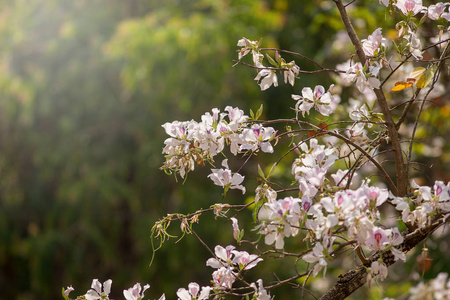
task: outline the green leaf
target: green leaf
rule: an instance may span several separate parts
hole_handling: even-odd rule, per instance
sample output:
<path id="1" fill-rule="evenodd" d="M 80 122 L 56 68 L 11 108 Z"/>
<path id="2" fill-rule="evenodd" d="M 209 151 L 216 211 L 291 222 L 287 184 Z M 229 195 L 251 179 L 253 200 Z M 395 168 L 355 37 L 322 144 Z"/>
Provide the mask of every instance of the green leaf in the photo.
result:
<path id="1" fill-rule="evenodd" d="M 263 105 L 261 105 L 259 109 L 258 109 L 256 113 L 255 120 L 258 120 L 262 114 L 263 110 Z"/>
<path id="2" fill-rule="evenodd" d="M 266 179 L 265 175 L 260 165 L 258 163 L 258 173 L 261 177 L 261 179 L 262 177 L 265 181 Z"/>
<path id="3" fill-rule="evenodd" d="M 279 68 L 279 64 L 274 60 L 266 53 L 266 57 L 271 65 L 272 65 L 277 68 Z"/>
<path id="4" fill-rule="evenodd" d="M 274 163 L 269 172 L 267 178 L 268 176 L 268 178 L 272 176 L 275 171 L 275 169 L 277 165 L 277 163 Z"/>

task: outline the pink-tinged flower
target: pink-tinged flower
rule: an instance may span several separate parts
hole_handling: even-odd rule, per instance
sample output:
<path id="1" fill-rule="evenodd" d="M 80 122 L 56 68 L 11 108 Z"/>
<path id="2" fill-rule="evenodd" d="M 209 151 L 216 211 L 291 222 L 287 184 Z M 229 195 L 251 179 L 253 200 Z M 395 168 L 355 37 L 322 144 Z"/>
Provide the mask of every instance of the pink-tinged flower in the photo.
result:
<path id="1" fill-rule="evenodd" d="M 312 205 L 312 201 L 309 197 L 304 195 L 301 200 L 301 207 L 303 211 L 307 212 L 311 206 Z"/>
<path id="2" fill-rule="evenodd" d="M 278 85 L 278 81 L 277 76 L 275 71 L 265 68 L 262 64 L 258 63 L 255 65 L 259 68 L 262 68 L 255 78 L 253 79 L 259 82 L 258 84 L 260 87 L 262 91 L 267 90 L 270 86 L 274 85 L 276 88 Z"/>
<path id="3" fill-rule="evenodd" d="M 234 246 L 230 245 L 225 248 L 219 245 L 218 244 L 215 248 L 215 254 L 217 258 L 211 258 L 207 260 L 206 265 L 211 267 L 214 268 L 220 268 L 232 264 L 232 259 L 234 256 L 233 250 L 236 248 Z"/>
<path id="4" fill-rule="evenodd" d="M 387 7 L 389 5 L 390 1 L 391 0 L 380 0 L 378 1 Z"/>
<path id="5" fill-rule="evenodd" d="M 440 202 L 449 201 L 450 199 L 450 190 L 448 185 L 445 185 L 443 181 L 436 181 L 434 185 L 434 189 L 435 197 L 437 197 L 438 198 Z"/>
<path id="6" fill-rule="evenodd" d="M 228 169 L 227 158 L 221 164 L 227 169 L 211 169 L 212 173 L 206 177 L 211 179 L 216 185 L 221 186 L 227 191 L 229 189 L 237 189 L 241 190 L 244 195 L 246 190 L 242 183 L 245 177 L 237 173 L 232 175 L 231 170 Z"/>
<path id="7" fill-rule="evenodd" d="M 259 124 L 255 124 L 249 129 L 244 129 L 242 135 L 243 141 L 241 147 L 240 145 L 240 150 L 248 150 L 257 151 L 260 147 L 263 152 L 269 153 L 273 153 L 274 150 L 270 142 L 275 138 L 276 131 L 271 127 L 264 127 Z"/>
<path id="8" fill-rule="evenodd" d="M 387 189 L 381 189 L 375 186 L 369 186 L 371 187 L 366 187 L 363 189 L 369 201 L 373 202 L 377 207 L 384 203 L 387 199 L 389 194 Z"/>
<path id="9" fill-rule="evenodd" d="M 74 292 L 74 288 L 72 286 L 68 286 L 64 291 L 63 296 L 64 294 L 65 299 L 68 299 L 69 295 L 73 290 Z"/>
<path id="10" fill-rule="evenodd" d="M 430 5 L 428 8 L 428 17 L 433 20 L 437 20 L 442 17 L 442 18 L 446 18 L 449 13 L 447 13 L 445 12 L 445 8 L 449 6 L 450 4 L 449 2 L 444 3 L 440 2 L 434 5 Z"/>
<path id="11" fill-rule="evenodd" d="M 346 72 L 342 77 L 342 82 L 341 82 L 344 86 L 348 86 L 352 84 L 352 83 L 356 81 L 356 86 L 362 94 L 367 87 L 371 89 L 378 89 L 381 83 L 378 78 L 374 77 L 376 75 L 372 68 L 368 74 L 364 74 L 362 65 L 360 63 L 356 63 L 349 67 Z"/>
<path id="12" fill-rule="evenodd" d="M 366 242 L 366 244 L 370 249 L 375 250 L 380 250 L 384 249 L 389 242 L 388 237 L 389 231 L 383 229 L 378 227 L 375 227 L 373 231 L 370 233 L 369 237 Z"/>
<path id="13" fill-rule="evenodd" d="M 140 283 L 136 283 L 135 285 L 127 290 L 124 290 L 123 293 L 126 300 L 139 300 L 143 299 L 144 295 L 144 293 L 150 286 L 151 285 L 147 284 L 142 288 Z M 163 297 L 165 298 L 164 294 L 160 299 Z"/>
<path id="14" fill-rule="evenodd" d="M 295 63 L 295 61 L 291 61 L 288 65 L 292 66 L 287 69 L 289 70 L 283 71 L 284 77 L 284 81 L 286 84 L 289 80 L 289 82 L 293 87 L 294 85 L 296 76 L 298 76 L 300 69 Z"/>
<path id="15" fill-rule="evenodd" d="M 331 176 L 334 180 L 337 186 L 343 188 L 347 185 L 349 176 L 349 171 L 347 170 L 343 170 L 339 169 L 335 174 L 331 174 Z"/>
<path id="16" fill-rule="evenodd" d="M 251 283 L 251 285 L 250 285 L 255 291 L 255 296 L 251 299 L 260 300 L 271 300 L 271 297 L 269 293 L 268 294 L 265 288 L 264 288 L 262 279 L 257 279 L 258 287 L 256 287 L 255 283 Z"/>
<path id="17" fill-rule="evenodd" d="M 233 253 L 235 256 L 232 263 L 238 265 L 240 270 L 247 270 L 252 268 L 256 266 L 258 262 L 262 261 L 264 259 L 257 257 L 259 256 L 252 254 L 251 256 L 248 252 L 244 251 L 238 251 L 234 250 Z"/>
<path id="18" fill-rule="evenodd" d="M 400 9 L 405 16 L 413 16 L 415 15 L 424 9 L 426 9 L 422 4 L 422 0 L 397 0 L 396 6 Z"/>
<path id="19" fill-rule="evenodd" d="M 112 280 L 110 279 L 104 282 L 103 285 L 103 293 L 102 290 L 102 284 L 97 280 L 99 279 L 94 279 L 91 285 L 91 289 L 84 295 L 87 300 L 105 299 L 109 299 L 109 294 L 111 290 L 111 288 Z"/>
<path id="20" fill-rule="evenodd" d="M 299 184 L 299 188 L 303 195 L 304 196 L 306 196 L 312 198 L 317 194 L 318 190 L 315 186 L 309 183 L 305 178 L 300 175 L 296 175 L 295 178 L 298 182 Z"/>
<path id="21" fill-rule="evenodd" d="M 233 232 L 233 236 L 235 239 L 235 240 L 239 242 L 240 240 L 240 231 L 238 223 L 238 220 L 235 218 L 233 217 L 229 219 L 232 221 Z"/>
<path id="22" fill-rule="evenodd" d="M 231 268 L 227 267 L 221 267 L 212 274 L 214 285 L 216 288 L 223 289 L 231 289 L 236 277 L 236 274 L 232 272 Z"/>
<path id="23" fill-rule="evenodd" d="M 200 287 L 197 283 L 193 282 L 191 282 L 188 286 L 188 291 L 184 288 L 179 288 L 177 292 L 178 300 L 193 300 L 191 299 L 200 300 L 204 300 L 209 298 L 211 287 L 207 286 L 206 287 L 202 287 L 200 294 L 199 295 Z"/>
<path id="24" fill-rule="evenodd" d="M 270 224 L 261 224 L 259 233 L 265 236 L 265 243 L 268 245 L 275 243 L 275 247 L 281 250 L 284 246 L 284 237 L 294 236 L 298 233 L 299 221 L 301 214 L 301 209 L 299 204 L 301 200 L 297 198 L 287 197 L 286 198 L 271 202 L 266 204 L 265 208 L 269 214 L 268 217 Z"/>
<path id="25" fill-rule="evenodd" d="M 226 106 L 224 110 L 228 112 L 228 117 L 229 121 L 228 126 L 232 132 L 238 129 L 242 124 L 248 120 L 248 116 L 244 114 L 244 112 L 240 109 L 236 107 L 236 108 L 230 107 L 232 106 Z"/>
<path id="26" fill-rule="evenodd" d="M 237 44 L 238 47 L 243 47 L 242 49 L 238 50 L 238 56 L 239 60 L 240 60 L 251 51 L 252 51 L 252 55 L 253 61 L 255 65 L 260 62 L 263 57 L 263 55 L 259 53 L 259 42 L 257 41 L 251 41 L 245 38 L 245 37 L 241 39 L 240 39 Z"/>
<path id="27" fill-rule="evenodd" d="M 343 218 L 347 215 L 346 214 L 355 208 L 353 199 L 351 199 L 349 195 L 344 191 L 340 191 L 335 194 L 333 198 L 327 197 L 322 198 L 320 201 L 323 206 L 327 212 L 332 213 L 336 213 Z"/>
<path id="28" fill-rule="evenodd" d="M 361 41 L 364 53 L 368 56 L 372 56 L 373 57 L 377 55 L 380 48 L 381 47 L 385 47 L 385 45 L 386 39 L 382 37 L 381 30 L 383 29 L 379 28 L 372 33 L 372 35 L 368 36 L 368 38 Z"/>
<path id="29" fill-rule="evenodd" d="M 302 112 L 302 116 L 304 117 L 305 113 L 309 114 L 309 110 L 314 106 L 317 111 L 321 114 L 325 116 L 329 116 L 333 111 L 332 107 L 330 106 L 332 98 L 330 93 L 325 91 L 324 86 L 319 85 L 314 88 L 314 92 L 310 87 L 306 87 L 302 89 L 302 96 L 296 95 L 291 95 L 292 99 L 297 101 L 296 110 Z"/>

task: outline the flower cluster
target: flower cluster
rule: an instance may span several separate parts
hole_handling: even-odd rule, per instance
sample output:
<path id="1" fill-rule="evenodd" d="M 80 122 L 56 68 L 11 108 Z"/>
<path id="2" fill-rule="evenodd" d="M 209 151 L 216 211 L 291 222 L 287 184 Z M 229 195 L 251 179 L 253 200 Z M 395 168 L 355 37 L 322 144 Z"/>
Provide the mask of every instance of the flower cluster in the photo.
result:
<path id="1" fill-rule="evenodd" d="M 333 85 L 329 88 L 328 92 L 326 92 L 323 86 L 319 85 L 314 88 L 314 92 L 310 87 L 306 87 L 302 89 L 302 96 L 296 95 L 291 96 L 293 100 L 297 101 L 295 108 L 297 112 L 301 112 L 304 118 L 306 112 L 308 115 L 310 110 L 313 106 L 322 116 L 328 116 L 335 110 L 332 106 L 332 97 L 331 92 Z"/>
<path id="2" fill-rule="evenodd" d="M 303 195 L 309 197 L 314 197 L 323 185 L 328 168 L 335 162 L 338 157 L 333 153 L 336 151 L 332 148 L 327 148 L 323 145 L 318 145 L 318 140 L 314 138 L 310 140 L 310 147 L 303 141 L 298 147 L 303 151 L 299 158 L 295 159 L 292 165 L 292 173 L 299 185 L 299 188 Z"/>
<path id="3" fill-rule="evenodd" d="M 443 3 L 444 2 L 439 2 L 434 5 L 430 5 L 428 8 L 428 17 L 433 20 L 446 19 L 444 20 L 450 21 L 450 13 L 448 7 L 449 9 L 450 4 L 449 2 Z M 447 10 L 447 11 L 444 10 L 448 9 Z"/>
<path id="4" fill-rule="evenodd" d="M 286 197 L 286 198 L 269 202 L 260 209 L 259 218 L 262 222 L 258 227 L 259 233 L 265 236 L 265 243 L 269 245 L 275 243 L 275 247 L 281 250 L 284 246 L 284 238 L 297 235 L 299 231 L 300 220 L 304 214 L 302 209 L 305 207 L 309 207 L 310 203 L 309 199 L 301 199 L 290 197 Z"/>
<path id="5" fill-rule="evenodd" d="M 200 124 L 194 120 L 182 122 L 176 121 L 170 123 L 166 123 L 162 126 L 170 137 L 164 141 L 165 146 L 163 150 L 166 160 L 162 168 L 166 170 L 173 170 L 179 173 L 182 178 L 190 171 L 194 170 L 196 164 L 204 164 L 205 161 L 213 161 L 213 158 L 223 150 L 226 144 L 229 145 L 231 153 L 235 155 L 239 152 L 261 150 L 269 153 L 273 152 L 273 148 L 270 142 L 275 138 L 276 131 L 270 127 L 266 127 L 256 124 L 247 129 L 249 117 L 243 113 L 241 109 L 227 106 L 224 113 L 216 108 L 202 116 Z"/>
<path id="6" fill-rule="evenodd" d="M 79 299 L 94 300 L 103 299 L 110 300 L 109 295 L 111 291 L 112 280 L 110 279 L 101 284 L 97 278 L 92 281 L 91 288 L 83 296 L 76 298 Z M 144 300 L 144 293 L 151 285 L 147 284 L 142 288 L 140 283 L 136 283 L 134 286 L 126 290 L 123 290 L 123 294 L 126 300 Z M 71 286 L 63 290 L 63 296 L 66 300 L 70 299 L 69 294 L 75 289 Z M 161 300 L 165 300 L 165 293 L 158 299 Z"/>
<path id="7" fill-rule="evenodd" d="M 429 282 L 427 285 L 421 282 L 416 286 L 410 289 L 411 297 L 408 299 L 414 300 L 430 298 L 440 300 L 450 299 L 450 280 L 447 273 L 439 273 L 437 277 Z"/>
<path id="8" fill-rule="evenodd" d="M 237 251 L 234 246 L 230 245 L 225 247 L 218 245 L 215 248 L 215 257 L 207 260 L 206 265 L 216 269 L 212 275 L 215 289 L 231 289 L 233 284 L 237 277 L 240 270 L 248 270 L 256 266 L 258 262 L 264 260 L 253 254 L 252 255 L 245 251 Z"/>
<path id="9" fill-rule="evenodd" d="M 190 282 L 188 286 L 188 291 L 184 288 L 180 288 L 177 292 L 178 300 L 205 300 L 209 298 L 211 287 L 207 286 L 202 288 L 200 292 L 200 287 L 197 283 L 193 282 Z"/>
<path id="10" fill-rule="evenodd" d="M 430 217 L 435 213 L 439 211 L 446 213 L 450 211 L 450 182 L 448 182 L 446 186 L 443 181 L 436 181 L 433 188 L 426 186 L 420 186 L 413 182 L 413 188 L 417 189 L 413 192 L 416 196 L 416 200 L 411 200 L 407 198 L 397 197 L 391 195 L 392 203 L 396 205 L 396 209 L 402 212 L 402 218 L 403 222 L 422 226 L 426 225 Z M 410 207 L 414 207 L 413 211 Z"/>
<path id="11" fill-rule="evenodd" d="M 419 227 L 427 226 L 436 215 L 442 216 L 450 211 L 450 182 L 436 181 L 433 187 L 421 186 L 413 183 L 413 197 L 396 197 L 384 188 L 371 185 L 367 178 L 356 188 L 349 188 L 351 177 L 359 166 L 349 156 L 347 170 L 338 170 L 333 174 L 327 174 L 330 168 L 338 159 L 347 156 L 335 147 L 320 145 L 317 139 L 309 137 L 309 146 L 306 140 L 292 142 L 294 152 L 299 155 L 292 164 L 291 171 L 298 197 L 276 198 L 286 190 L 275 191 L 268 175 L 255 190 L 255 218 L 258 223 L 255 229 L 264 239 L 265 244 L 272 245 L 277 253 L 283 253 L 286 239 L 297 236 L 302 229 L 308 232 L 305 239 L 310 247 L 299 255 L 306 263 L 313 264 L 309 271 L 314 278 L 322 269 L 325 274 L 329 260 L 333 259 L 342 246 L 352 245 L 379 254 L 379 258 L 366 267 L 369 286 L 375 276 L 383 280 L 388 276 L 387 263 L 383 261 L 383 253 L 392 253 L 394 260 L 407 260 L 401 246 L 405 239 L 397 227 L 386 228 L 382 225 L 379 207 L 388 201 L 396 207 L 403 222 Z M 344 138 L 347 147 L 364 146 L 366 156 L 374 159 L 379 144 L 369 144 L 368 131 L 375 125 L 380 127 L 378 142 L 386 136 L 384 127 L 386 114 L 376 113 L 373 103 L 380 91 L 382 72 L 392 71 L 387 78 L 397 76 L 406 69 L 406 62 L 412 57 L 419 61 L 424 56 L 421 37 L 418 29 L 423 22 L 431 20 L 445 24 L 450 21 L 449 2 L 441 2 L 425 7 L 420 0 L 379 0 L 382 4 L 399 13 L 403 19 L 396 24 L 397 40 L 390 44 L 382 34 L 382 28 L 377 29 L 361 42 L 360 62 L 349 61 L 337 67 L 341 86 L 355 85 L 359 93 L 356 99 L 349 99 L 347 110 L 351 121 L 331 132 L 335 138 L 342 128 L 349 137 L 351 142 Z M 273 141 L 284 135 L 276 136 L 277 130 L 253 121 L 238 108 L 227 106 L 223 112 L 215 108 L 201 116 L 201 122 L 192 121 L 176 121 L 162 125 L 169 137 L 165 141 L 164 153 L 166 160 L 162 168 L 169 172 L 175 171 L 184 179 L 188 172 L 194 170 L 196 164 L 214 163 L 214 158 L 228 145 L 232 154 L 262 151 L 266 153 L 274 153 Z M 236 280 L 243 280 L 247 296 L 252 294 L 254 300 L 268 300 L 272 298 L 259 278 L 255 283 L 248 283 L 241 278 L 244 272 L 255 267 L 268 252 L 257 255 L 238 250 L 230 245 L 225 247 L 217 245 L 214 250 L 214 256 L 206 261 L 206 266 L 213 267 L 211 286 L 201 286 L 194 282 L 189 283 L 187 289 L 179 288 L 176 293 L 179 300 L 209 300 L 211 291 L 216 296 L 236 291 L 232 288 Z M 251 52 L 252 62 L 258 73 L 254 79 L 263 91 L 278 85 L 278 72 L 283 75 L 285 84 L 293 85 L 301 72 L 295 61 L 287 62 L 279 55 L 287 51 L 260 48 L 260 43 L 243 38 L 237 42 L 239 62 Z M 312 107 L 322 116 L 329 117 L 337 108 L 340 96 L 333 92 L 333 85 L 326 91 L 322 84 L 314 87 L 303 87 L 301 95 L 291 94 L 295 104 L 296 118 L 291 120 L 303 124 L 298 115 L 309 116 Z M 217 185 L 224 188 L 224 196 L 229 189 L 237 189 L 245 193 L 244 176 L 229 169 L 228 160 L 224 159 L 221 168 L 214 168 L 208 177 Z M 416 85 L 419 91 L 430 83 L 441 60 L 429 60 L 435 65 L 426 69 L 422 67 L 414 69 L 392 92 Z M 445 299 L 449 297 L 450 284 L 446 274 L 441 274 L 428 285 L 422 284 L 411 290 L 414 299 L 431 294 L 437 299 Z M 87 300 L 109 299 L 112 281 L 108 280 L 102 284 L 96 278 L 83 298 Z M 122 292 L 126 300 L 143 300 L 145 291 L 151 286 L 137 284 Z M 244 232 L 239 227 L 237 218 L 231 217 L 233 238 L 241 245 Z M 387 56 L 388 45 L 405 58 L 396 68 L 397 61 Z M 215 204 L 210 207 L 217 216 L 226 216 L 222 209 L 232 207 L 225 204 Z M 445 26 L 440 25 L 440 34 L 435 40 L 442 48 L 449 33 L 444 31 Z M 73 287 L 63 290 L 63 297 L 68 300 Z M 261 51 L 275 51 L 274 59 Z M 265 58 L 272 67 L 264 66 Z M 419 14 L 423 14 L 421 21 L 417 22 Z M 358 252 L 361 261 L 365 260 L 362 254 Z M 435 79 L 433 86 L 440 85 Z M 337 243 L 341 238 L 345 243 Z M 329 182 L 332 177 L 335 185 Z M 395 109 L 390 103 L 388 108 Z"/>
<path id="12" fill-rule="evenodd" d="M 208 176 L 216 185 L 224 187 L 225 193 L 229 189 L 237 189 L 241 190 L 244 195 L 246 190 L 244 186 L 240 184 L 244 181 L 244 177 L 238 173 L 232 175 L 231 171 L 228 166 L 227 159 L 222 162 L 222 166 L 226 169 L 211 169 L 212 173 Z"/>
<path id="13" fill-rule="evenodd" d="M 281 70 L 283 73 L 285 83 L 289 83 L 294 87 L 295 79 L 300 73 L 300 68 L 296 64 L 294 60 L 288 63 L 279 55 L 278 50 L 275 54 L 275 60 L 267 55 L 268 62 L 273 65 L 273 68 L 265 67 L 263 64 L 264 55 L 260 53 L 259 42 L 255 41 L 251 41 L 244 37 L 238 41 L 237 46 L 242 47 L 238 52 L 238 57 L 239 61 L 252 50 L 252 57 L 254 66 L 260 70 L 254 80 L 256 80 L 262 91 L 266 90 L 272 86 L 277 87 L 278 85 L 278 78 L 276 74 L 276 70 Z"/>

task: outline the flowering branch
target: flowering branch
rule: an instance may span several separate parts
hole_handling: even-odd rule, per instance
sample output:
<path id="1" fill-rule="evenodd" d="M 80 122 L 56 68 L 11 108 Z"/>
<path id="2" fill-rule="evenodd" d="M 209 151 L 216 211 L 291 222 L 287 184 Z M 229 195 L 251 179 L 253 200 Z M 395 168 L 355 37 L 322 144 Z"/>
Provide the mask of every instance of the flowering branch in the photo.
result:
<path id="1" fill-rule="evenodd" d="M 380 253 L 376 253 L 367 259 L 365 264 L 359 267 L 339 276 L 339 279 L 335 285 L 318 300 L 339 300 L 344 299 L 358 289 L 367 282 L 367 276 L 366 267 L 380 258 Z M 398 248 L 404 253 L 406 253 L 412 249 L 442 225 L 450 222 L 449 214 L 441 215 L 431 224 L 422 228 L 418 228 L 413 232 L 409 233 L 405 230 L 404 234 L 404 241 Z M 382 259 L 386 266 L 389 266 L 395 263 L 394 255 L 389 251 L 382 253 Z"/>

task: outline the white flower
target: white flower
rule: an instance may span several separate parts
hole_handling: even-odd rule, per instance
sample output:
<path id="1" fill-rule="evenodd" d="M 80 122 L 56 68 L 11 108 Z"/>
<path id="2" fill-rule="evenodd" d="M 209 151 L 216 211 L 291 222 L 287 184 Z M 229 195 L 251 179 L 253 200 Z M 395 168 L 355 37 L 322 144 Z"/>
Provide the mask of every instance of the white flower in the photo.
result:
<path id="1" fill-rule="evenodd" d="M 382 262 L 381 262 L 376 261 L 372 262 L 367 278 L 367 281 L 370 288 L 370 286 L 371 280 L 376 276 L 380 276 L 380 279 L 383 280 L 387 277 L 388 273 L 388 270 L 386 265 Z"/>
<path id="2" fill-rule="evenodd" d="M 238 59 L 240 60 L 251 51 L 252 51 L 252 55 L 254 64 L 260 63 L 261 59 L 262 59 L 263 55 L 259 53 L 258 47 L 259 45 L 258 41 L 251 41 L 247 39 L 244 37 L 238 41 L 237 46 L 242 47 L 244 47 L 242 49 L 238 50 Z"/>
<path id="3" fill-rule="evenodd" d="M 69 295 L 74 289 L 72 286 L 68 286 L 64 291 L 64 295 L 67 299 Z"/>
<path id="4" fill-rule="evenodd" d="M 331 176 L 334 180 L 336 184 L 337 185 L 342 188 L 346 186 L 348 182 L 349 172 L 349 170 L 343 170 L 339 169 L 335 174 L 331 174 Z"/>
<path id="5" fill-rule="evenodd" d="M 255 284 L 256 283 L 251 283 L 251 285 L 250 285 L 255 291 L 256 299 L 254 298 L 251 299 L 260 300 L 271 300 L 271 298 L 270 294 L 268 294 L 265 288 L 264 288 L 262 279 L 258 279 L 257 281 L 258 285 L 258 289 Z"/>
<path id="6" fill-rule="evenodd" d="M 294 65 L 284 72 L 283 70 L 284 77 L 284 81 L 286 84 L 289 80 L 289 82 L 293 87 L 295 82 L 295 77 L 298 76 L 300 69 L 295 63 L 296 62 L 292 61 L 288 64 L 290 65 Z"/>
<path id="7" fill-rule="evenodd" d="M 443 18 L 449 20 L 449 13 L 447 12 L 446 14 L 445 9 L 445 8 L 449 6 L 450 4 L 449 2 L 444 3 L 440 2 L 434 5 L 430 5 L 428 8 L 428 17 L 433 20 L 437 20 L 442 17 Z"/>
<path id="8" fill-rule="evenodd" d="M 276 132 L 272 127 L 264 127 L 259 124 L 255 124 L 249 129 L 244 129 L 243 134 L 242 132 L 243 143 L 240 147 L 240 150 L 248 150 L 257 151 L 260 147 L 263 152 L 268 153 L 273 153 L 274 150 L 270 142 L 274 139 Z"/>
<path id="9" fill-rule="evenodd" d="M 135 285 L 127 290 L 124 290 L 123 293 L 126 300 L 139 300 L 143 299 L 144 295 L 144 293 L 150 286 L 151 285 L 147 284 L 142 288 L 140 283 L 136 283 Z M 160 299 L 163 297 L 165 298 L 164 294 Z"/>
<path id="10" fill-rule="evenodd" d="M 377 50 L 379 50 L 381 46 L 385 47 L 385 43 L 386 39 L 382 37 L 381 33 L 382 29 L 378 28 L 366 39 L 361 40 L 364 53 L 368 56 L 373 56 L 371 57 L 378 55 Z"/>
<path id="11" fill-rule="evenodd" d="M 207 286 L 206 287 L 202 287 L 200 294 L 199 295 L 200 287 L 197 283 L 193 282 L 191 282 L 188 286 L 188 291 L 184 288 L 179 288 L 177 292 L 178 300 L 189 300 L 193 299 L 200 300 L 204 300 L 209 298 L 211 287 Z"/>
<path id="12" fill-rule="evenodd" d="M 242 271 L 242 269 L 246 270 L 250 269 L 256 266 L 259 262 L 263 260 L 263 259 L 258 257 L 257 255 L 253 254 L 250 255 L 248 252 L 244 251 L 239 251 L 233 250 L 233 253 L 235 256 L 233 260 L 233 264 L 237 264 Z"/>
<path id="13" fill-rule="evenodd" d="M 266 184 L 261 185 L 256 188 L 255 193 L 255 202 L 257 203 L 262 199 L 266 199 L 268 203 L 269 202 L 272 202 L 276 200 L 277 196 L 277 192 L 270 187 Z"/>
<path id="14" fill-rule="evenodd" d="M 239 226 L 238 224 L 238 220 L 235 218 L 233 217 L 229 219 L 232 221 L 233 233 L 233 237 L 238 241 L 240 237 L 239 238 L 240 232 Z"/>
<path id="15" fill-rule="evenodd" d="M 406 254 L 400 250 L 396 248 L 392 247 L 391 250 L 391 251 L 394 256 L 394 261 L 396 261 L 400 259 L 405 262 L 406 260 Z"/>
<path id="16" fill-rule="evenodd" d="M 112 280 L 110 279 L 104 282 L 103 285 L 103 293 L 102 290 L 102 284 L 97 280 L 99 279 L 94 279 L 91 285 L 91 289 L 85 294 L 86 299 L 88 300 L 105 299 L 109 299 L 109 294 L 111 290 L 111 288 Z"/>
<path id="17" fill-rule="evenodd" d="M 211 267 L 214 268 L 220 268 L 225 266 L 229 266 L 232 262 L 232 257 L 234 257 L 234 255 L 233 251 L 235 248 L 234 246 L 230 245 L 225 248 L 219 245 L 218 244 L 215 248 L 215 254 L 217 258 L 211 258 L 207 260 L 206 265 Z"/>
<path id="18" fill-rule="evenodd" d="M 259 81 L 258 85 L 259 85 L 262 91 L 267 90 L 270 86 L 274 85 L 276 88 L 278 85 L 278 81 L 277 76 L 274 70 L 272 70 L 265 68 L 262 64 L 258 63 L 255 65 L 259 68 L 262 68 L 255 78 L 254 80 Z"/>
<path id="19" fill-rule="evenodd" d="M 332 99 L 330 92 L 326 92 L 323 86 L 319 85 L 314 88 L 314 92 L 310 87 L 306 87 L 302 89 L 302 96 L 296 95 L 291 95 L 292 99 L 297 101 L 296 107 L 296 111 L 301 111 L 304 118 L 305 113 L 309 114 L 309 110 L 314 106 L 319 113 L 325 116 L 329 116 L 333 111 L 333 109 L 330 104 Z M 333 87 L 331 85 L 330 89 Z"/>
<path id="20" fill-rule="evenodd" d="M 375 250 L 383 250 L 388 243 L 388 239 L 387 238 L 388 232 L 385 230 L 381 228 L 377 227 L 375 227 L 373 231 L 370 234 L 369 238 L 366 242 L 366 244 L 370 249 Z"/>
<path id="21" fill-rule="evenodd" d="M 229 189 L 237 189 L 241 190 L 244 195 L 246 190 L 242 183 L 245 177 L 237 173 L 232 175 L 231 170 L 228 169 L 227 160 L 225 159 L 221 164 L 227 168 L 225 169 L 211 169 L 212 173 L 206 177 L 211 179 L 216 185 L 221 186 L 226 190 Z"/>
<path id="22" fill-rule="evenodd" d="M 312 275 L 316 277 L 319 271 L 324 267 L 324 275 L 325 275 L 327 267 L 326 256 L 324 253 L 325 250 L 330 251 L 328 252 L 332 251 L 332 245 L 334 241 L 335 238 L 329 239 L 329 237 L 325 235 L 323 239 L 322 243 L 317 242 L 314 247 L 312 253 L 304 255 L 302 259 L 309 263 L 313 263 L 317 262 L 314 267 Z"/>
<path id="23" fill-rule="evenodd" d="M 421 59 L 423 58 L 422 51 L 422 47 L 421 42 L 417 35 L 417 34 L 412 31 L 409 31 L 407 35 L 404 36 L 404 40 L 405 38 L 408 42 L 409 50 L 412 55 L 417 59 Z"/>

